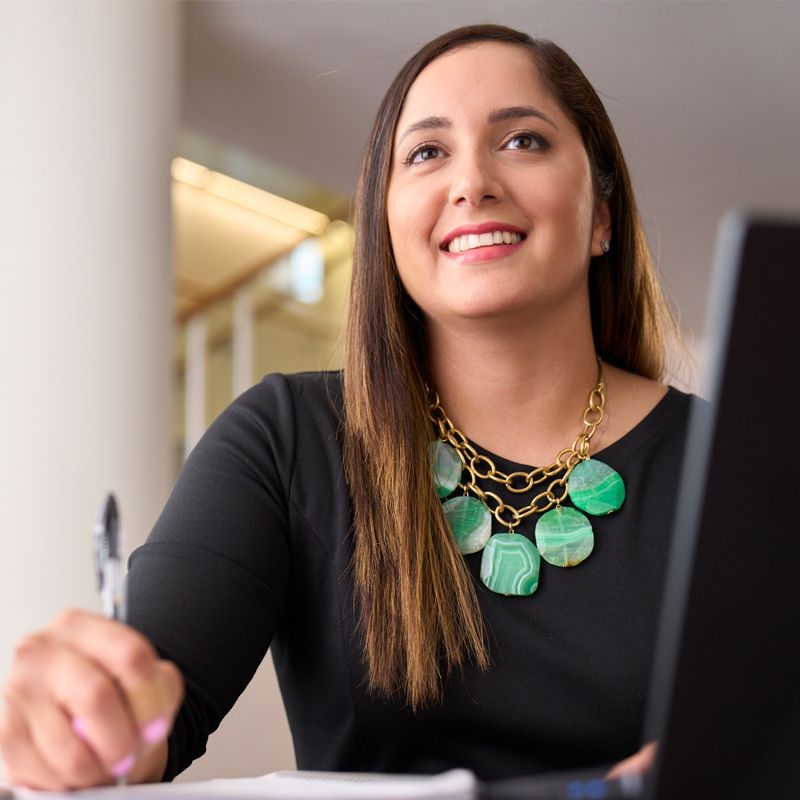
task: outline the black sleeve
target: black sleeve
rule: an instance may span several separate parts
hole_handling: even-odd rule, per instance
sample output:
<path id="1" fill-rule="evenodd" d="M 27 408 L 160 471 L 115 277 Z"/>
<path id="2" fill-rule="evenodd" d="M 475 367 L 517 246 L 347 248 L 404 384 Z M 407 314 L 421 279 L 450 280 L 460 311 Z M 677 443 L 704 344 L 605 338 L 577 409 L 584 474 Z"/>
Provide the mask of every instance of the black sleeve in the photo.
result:
<path id="1" fill-rule="evenodd" d="M 175 662 L 184 675 L 187 693 L 169 741 L 169 757 L 164 779 L 169 781 L 205 752 L 206 742 L 254 674 L 284 616 L 289 573 L 288 497 L 293 465 L 294 413 L 289 385 L 284 376 L 270 376 L 240 397 L 217 419 L 191 453 L 167 503 L 146 543 L 131 556 L 128 583 L 130 624 L 145 634 L 163 656 Z"/>

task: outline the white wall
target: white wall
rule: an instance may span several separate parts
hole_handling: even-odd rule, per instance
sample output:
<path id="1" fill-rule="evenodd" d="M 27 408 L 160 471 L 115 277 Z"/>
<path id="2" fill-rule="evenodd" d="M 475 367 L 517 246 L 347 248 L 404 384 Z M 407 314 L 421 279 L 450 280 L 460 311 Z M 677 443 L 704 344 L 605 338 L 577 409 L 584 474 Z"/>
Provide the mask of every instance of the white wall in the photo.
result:
<path id="1" fill-rule="evenodd" d="M 172 3 L 77 3 L 0 4 L 0 316 L 0 682 L 5 680 L 14 643 L 25 631 L 39 628 L 64 605 L 98 609 L 91 563 L 91 525 L 104 492 L 116 492 L 129 545 L 141 543 L 164 501 L 171 481 L 170 429 L 171 280 L 169 163 L 174 153 L 179 54 L 179 7 Z"/>

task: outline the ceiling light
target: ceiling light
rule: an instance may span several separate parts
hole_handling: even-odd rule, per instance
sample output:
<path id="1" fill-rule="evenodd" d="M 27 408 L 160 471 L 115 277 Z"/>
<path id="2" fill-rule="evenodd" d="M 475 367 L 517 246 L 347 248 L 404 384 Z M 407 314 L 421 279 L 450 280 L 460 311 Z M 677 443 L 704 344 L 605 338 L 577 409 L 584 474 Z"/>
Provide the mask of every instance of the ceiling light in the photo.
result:
<path id="1" fill-rule="evenodd" d="M 327 216 L 319 212 L 207 168 L 183 158 L 179 157 L 173 160 L 171 167 L 172 178 L 177 181 L 186 184 L 280 222 L 294 227 L 313 235 L 319 235 L 324 232 L 330 221 Z"/>

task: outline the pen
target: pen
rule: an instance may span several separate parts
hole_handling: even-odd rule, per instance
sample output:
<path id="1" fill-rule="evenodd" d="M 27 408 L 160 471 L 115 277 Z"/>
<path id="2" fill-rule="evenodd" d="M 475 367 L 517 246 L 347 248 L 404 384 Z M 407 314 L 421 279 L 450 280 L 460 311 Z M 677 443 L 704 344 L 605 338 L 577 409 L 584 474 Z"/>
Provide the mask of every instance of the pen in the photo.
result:
<path id="1" fill-rule="evenodd" d="M 105 498 L 100 508 L 93 529 L 93 550 L 98 589 L 101 599 L 103 616 L 122 622 L 126 622 L 126 599 L 124 583 L 124 569 L 118 508 L 114 495 L 110 492 Z M 123 776 L 117 778 L 117 785 L 125 785 L 128 780 Z"/>
<path id="2" fill-rule="evenodd" d="M 107 617 L 124 622 L 126 618 L 126 601 L 123 581 L 124 570 L 118 509 L 114 495 L 109 493 L 103 501 L 93 528 L 93 537 L 94 557 L 98 588 L 100 594 L 103 614 Z"/>

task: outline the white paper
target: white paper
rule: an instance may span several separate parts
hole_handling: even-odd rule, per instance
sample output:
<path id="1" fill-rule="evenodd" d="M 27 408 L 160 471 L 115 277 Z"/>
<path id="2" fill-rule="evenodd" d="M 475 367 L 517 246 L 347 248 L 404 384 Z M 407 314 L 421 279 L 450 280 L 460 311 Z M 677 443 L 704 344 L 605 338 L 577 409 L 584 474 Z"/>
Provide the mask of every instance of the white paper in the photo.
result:
<path id="1" fill-rule="evenodd" d="M 38 792 L 20 788 L 12 789 L 16 800 L 57 800 L 166 800 L 298 800 L 360 800 L 365 797 L 374 800 L 474 800 L 478 783 L 473 773 L 467 770 L 456 769 L 433 776 L 366 773 L 346 773 L 301 771 L 297 772 L 281 771 L 255 778 L 221 779 L 192 783 L 150 784 L 131 786 L 102 787 L 65 793 Z"/>

